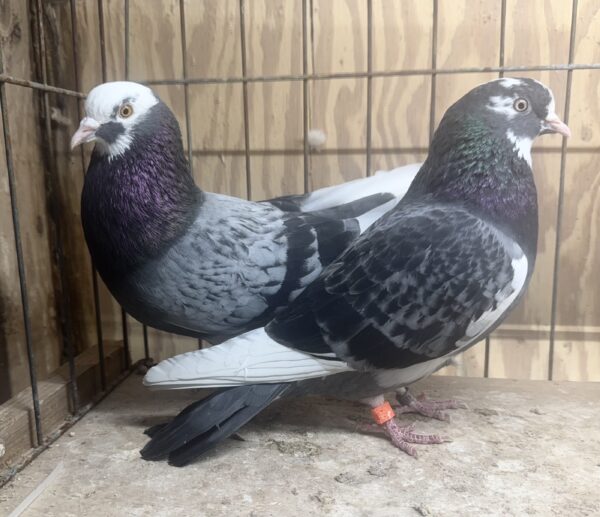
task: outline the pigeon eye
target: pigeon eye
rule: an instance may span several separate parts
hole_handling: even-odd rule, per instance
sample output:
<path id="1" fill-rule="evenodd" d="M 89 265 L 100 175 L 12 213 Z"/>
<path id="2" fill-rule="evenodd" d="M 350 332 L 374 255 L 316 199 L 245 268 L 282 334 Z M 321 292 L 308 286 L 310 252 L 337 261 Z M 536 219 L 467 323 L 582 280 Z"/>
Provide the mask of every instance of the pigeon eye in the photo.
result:
<path id="1" fill-rule="evenodd" d="M 121 118 L 126 118 L 130 117 L 133 113 L 133 107 L 129 104 L 124 104 L 119 110 L 119 114 Z"/>
<path id="2" fill-rule="evenodd" d="M 519 112 L 522 112 L 528 109 L 528 102 L 525 98 L 520 98 L 516 100 L 515 101 L 513 105 L 515 110 Z"/>

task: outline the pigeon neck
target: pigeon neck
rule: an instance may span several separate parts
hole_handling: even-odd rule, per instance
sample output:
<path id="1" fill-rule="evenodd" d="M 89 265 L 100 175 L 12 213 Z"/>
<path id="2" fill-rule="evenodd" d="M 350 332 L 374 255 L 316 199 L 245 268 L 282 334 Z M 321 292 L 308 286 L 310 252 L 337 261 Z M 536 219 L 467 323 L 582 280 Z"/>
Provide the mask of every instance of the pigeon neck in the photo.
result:
<path id="1" fill-rule="evenodd" d="M 130 148 L 120 156 L 109 158 L 95 151 L 92 156 L 86 177 L 82 197 L 82 219 L 85 235 L 94 263 L 104 278 L 119 275 L 162 253 L 171 243 L 182 235 L 195 219 L 203 194 L 194 183 L 183 150 L 178 125 L 170 111 L 162 103 L 153 107 L 133 136 Z"/>
<path id="2" fill-rule="evenodd" d="M 429 196 L 441 201 L 461 204 L 484 219 L 496 225 L 516 239 L 529 256 L 534 255 L 537 243 L 537 194 L 533 174 L 526 156 L 515 147 L 513 142 L 501 135 L 496 135 L 475 126 L 471 131 L 462 131 L 460 135 L 453 135 L 439 130 L 434 137 L 428 157 L 414 181 L 407 196 Z"/>

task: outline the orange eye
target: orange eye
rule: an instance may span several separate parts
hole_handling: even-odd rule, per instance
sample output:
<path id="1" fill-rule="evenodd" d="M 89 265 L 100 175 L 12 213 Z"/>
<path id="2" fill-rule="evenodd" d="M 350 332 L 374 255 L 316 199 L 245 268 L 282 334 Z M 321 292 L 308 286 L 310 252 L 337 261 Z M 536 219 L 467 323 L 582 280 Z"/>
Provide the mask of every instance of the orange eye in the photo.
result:
<path id="1" fill-rule="evenodd" d="M 133 113 L 133 107 L 129 104 L 125 104 L 119 108 L 119 116 L 123 118 L 127 118 L 131 116 Z"/>
<path id="2" fill-rule="evenodd" d="M 522 112 L 528 109 L 528 104 L 527 100 L 523 98 L 516 99 L 513 105 L 515 110 L 519 112 Z"/>

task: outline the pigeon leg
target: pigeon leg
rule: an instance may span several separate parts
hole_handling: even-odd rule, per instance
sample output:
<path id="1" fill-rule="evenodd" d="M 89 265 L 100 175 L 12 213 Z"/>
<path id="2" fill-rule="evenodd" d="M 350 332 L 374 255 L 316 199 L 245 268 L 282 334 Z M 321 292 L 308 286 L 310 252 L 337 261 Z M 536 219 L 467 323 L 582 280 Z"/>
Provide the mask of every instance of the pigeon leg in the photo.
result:
<path id="1" fill-rule="evenodd" d="M 451 441 L 449 438 L 438 435 L 433 435 L 419 434 L 414 432 L 414 424 L 403 426 L 399 425 L 395 418 L 394 412 L 389 403 L 384 400 L 383 396 L 380 396 L 365 400 L 372 408 L 372 414 L 376 423 L 380 426 L 380 428 L 390 439 L 396 447 L 413 457 L 417 458 L 417 451 L 413 444 L 438 444 Z"/>
<path id="2" fill-rule="evenodd" d="M 397 391 L 396 399 L 400 405 L 393 406 L 398 414 L 411 413 L 417 413 L 423 416 L 444 421 L 449 421 L 449 416 L 442 410 L 450 409 L 467 408 L 466 404 L 460 401 L 452 399 L 448 400 L 438 401 L 427 399 L 423 393 L 418 397 L 414 397 L 405 387 Z"/>

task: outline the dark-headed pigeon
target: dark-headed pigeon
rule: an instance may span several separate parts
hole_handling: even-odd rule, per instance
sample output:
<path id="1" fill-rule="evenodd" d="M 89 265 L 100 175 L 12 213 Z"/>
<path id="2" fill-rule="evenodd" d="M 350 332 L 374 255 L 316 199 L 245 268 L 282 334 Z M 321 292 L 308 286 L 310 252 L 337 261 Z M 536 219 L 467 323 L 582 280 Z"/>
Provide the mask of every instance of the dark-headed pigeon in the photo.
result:
<path id="1" fill-rule="evenodd" d="M 473 89 L 447 110 L 437 129 L 426 160 L 403 199 L 356 240 L 340 257 L 332 262 L 299 297 L 266 325 L 212 348 L 181 355 L 161 362 L 147 373 L 144 384 L 155 389 L 214 387 L 225 388 L 183 410 L 170 424 L 151 430 L 152 439 L 142 451 L 143 458 L 156 459 L 167 456 L 173 465 L 185 465 L 235 431 L 274 400 L 287 396 L 314 392 L 360 399 L 370 405 L 375 419 L 397 447 L 414 455 L 413 443 L 440 443 L 441 437 L 417 435 L 397 423 L 391 406 L 384 401 L 383 393 L 400 390 L 439 369 L 448 360 L 482 339 L 497 327 L 524 294 L 534 268 L 538 229 L 537 194 L 531 167 L 531 144 L 538 135 L 554 132 L 569 137 L 569 129 L 556 115 L 553 93 L 541 83 L 530 79 L 498 79 Z"/>
<path id="2" fill-rule="evenodd" d="M 228 196 L 203 192 L 194 183 L 183 149 L 179 126 L 172 112 L 148 87 L 133 82 L 113 82 L 96 86 L 86 99 L 86 114 L 71 142 L 72 147 L 91 140 L 96 143 L 85 179 L 81 210 L 84 233 L 94 264 L 111 292 L 127 312 L 143 323 L 162 330 L 218 342 L 267 323 L 321 273 L 322 268 L 333 260 L 374 221 L 393 207 L 406 191 L 418 167 L 411 166 L 305 195 L 284 197 L 264 202 L 253 202 Z"/>

